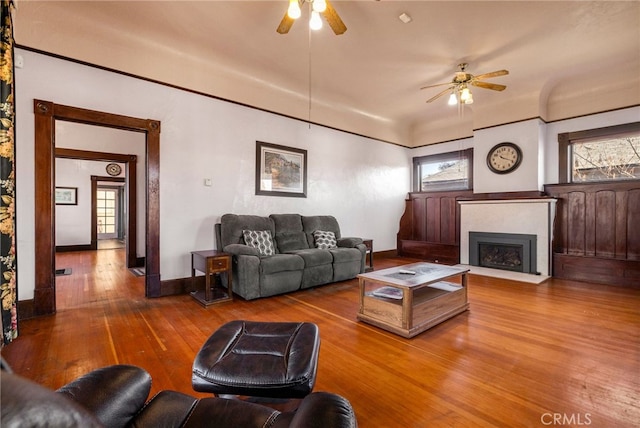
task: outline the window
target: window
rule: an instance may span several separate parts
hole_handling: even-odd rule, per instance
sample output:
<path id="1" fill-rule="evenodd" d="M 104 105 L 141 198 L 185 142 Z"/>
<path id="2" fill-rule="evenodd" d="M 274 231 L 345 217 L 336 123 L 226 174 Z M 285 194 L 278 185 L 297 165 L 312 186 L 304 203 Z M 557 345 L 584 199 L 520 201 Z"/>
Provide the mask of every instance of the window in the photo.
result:
<path id="1" fill-rule="evenodd" d="M 640 122 L 629 124 L 570 133 L 559 134 L 559 158 L 560 162 L 559 175 L 559 183 L 582 183 L 640 179 Z"/>
<path id="2" fill-rule="evenodd" d="M 438 191 L 465 190 L 472 189 L 473 163 L 473 149 L 468 149 L 459 151 L 413 158 L 414 170 L 414 184 L 413 189 L 415 192 Z"/>

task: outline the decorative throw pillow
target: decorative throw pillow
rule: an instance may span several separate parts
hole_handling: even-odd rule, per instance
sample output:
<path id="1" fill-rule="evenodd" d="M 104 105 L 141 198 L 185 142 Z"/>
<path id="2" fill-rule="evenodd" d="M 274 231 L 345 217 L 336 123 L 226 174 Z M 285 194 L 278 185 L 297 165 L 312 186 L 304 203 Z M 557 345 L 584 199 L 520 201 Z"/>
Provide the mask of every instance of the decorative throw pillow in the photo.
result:
<path id="1" fill-rule="evenodd" d="M 336 237 L 334 233 L 330 231 L 322 231 L 318 230 L 313 233 L 316 248 L 321 249 L 331 249 L 337 247 L 337 242 Z"/>
<path id="2" fill-rule="evenodd" d="M 257 231 L 251 230 L 243 230 L 243 234 L 244 240 L 246 245 L 256 248 L 261 256 L 270 256 L 275 254 L 275 250 L 272 238 L 270 232 L 266 230 Z"/>

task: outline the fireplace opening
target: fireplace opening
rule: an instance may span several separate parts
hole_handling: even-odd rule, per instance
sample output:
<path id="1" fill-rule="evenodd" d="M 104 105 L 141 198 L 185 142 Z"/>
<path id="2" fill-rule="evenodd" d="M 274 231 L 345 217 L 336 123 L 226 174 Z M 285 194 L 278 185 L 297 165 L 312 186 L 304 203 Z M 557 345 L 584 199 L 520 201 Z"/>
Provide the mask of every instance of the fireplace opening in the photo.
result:
<path id="1" fill-rule="evenodd" d="M 498 233 L 476 232 L 469 232 L 469 261 L 471 265 L 512 271 L 538 274 L 536 267 L 536 243 L 537 239 L 536 235 Z"/>
<path id="2" fill-rule="evenodd" d="M 522 272 L 522 259 L 523 249 L 521 245 L 512 245 L 485 243 L 479 243 L 479 266 Z"/>

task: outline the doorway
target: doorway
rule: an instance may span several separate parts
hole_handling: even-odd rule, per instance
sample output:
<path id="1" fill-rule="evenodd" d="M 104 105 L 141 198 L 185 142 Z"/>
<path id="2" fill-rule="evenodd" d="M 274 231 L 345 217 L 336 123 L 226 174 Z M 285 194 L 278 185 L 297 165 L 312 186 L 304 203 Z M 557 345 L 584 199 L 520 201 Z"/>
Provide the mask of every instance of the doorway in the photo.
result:
<path id="1" fill-rule="evenodd" d="M 127 219 L 127 213 L 136 207 L 129 206 L 125 184 L 125 179 L 121 178 L 92 176 L 92 207 L 91 214 L 96 220 L 92 219 L 92 223 L 96 228 L 96 241 L 98 250 L 106 249 L 127 248 L 127 242 L 129 238 Z M 126 268 L 139 267 L 136 265 L 144 265 L 133 258 L 134 254 L 129 254 L 127 258 Z M 129 250 L 133 249 L 133 246 L 129 245 Z"/>
<path id="2" fill-rule="evenodd" d="M 122 223 L 123 193 L 119 187 L 103 187 L 99 186 L 95 195 L 91 195 L 96 198 L 96 216 L 97 230 L 98 250 L 101 246 L 99 242 L 108 240 L 123 241 L 124 237 Z"/>
<path id="3" fill-rule="evenodd" d="M 145 297 L 160 297 L 159 240 L 159 153 L 160 121 L 142 119 L 62 105 L 48 101 L 34 100 L 35 126 L 35 209 L 38 214 L 35 221 L 36 236 L 35 241 L 35 249 L 38 260 L 35 267 L 34 315 L 42 315 L 55 313 L 55 249 L 53 184 L 52 179 L 55 175 L 55 143 L 54 138 L 56 121 L 67 121 L 140 132 L 145 135 L 146 166 L 147 188 L 146 192 L 145 233 Z"/>

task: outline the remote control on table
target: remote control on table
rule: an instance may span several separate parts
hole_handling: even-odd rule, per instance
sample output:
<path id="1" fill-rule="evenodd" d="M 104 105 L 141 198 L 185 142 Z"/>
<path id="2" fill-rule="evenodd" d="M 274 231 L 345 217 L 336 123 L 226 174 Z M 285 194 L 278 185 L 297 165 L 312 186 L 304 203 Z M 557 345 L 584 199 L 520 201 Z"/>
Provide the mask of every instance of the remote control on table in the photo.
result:
<path id="1" fill-rule="evenodd" d="M 414 271 L 402 269 L 401 268 L 398 272 L 402 274 L 415 275 L 416 272 Z"/>

